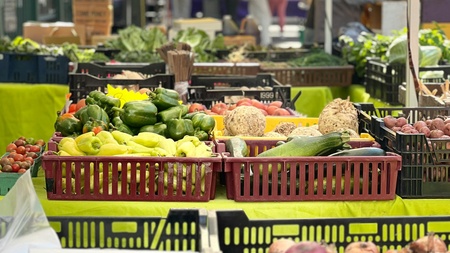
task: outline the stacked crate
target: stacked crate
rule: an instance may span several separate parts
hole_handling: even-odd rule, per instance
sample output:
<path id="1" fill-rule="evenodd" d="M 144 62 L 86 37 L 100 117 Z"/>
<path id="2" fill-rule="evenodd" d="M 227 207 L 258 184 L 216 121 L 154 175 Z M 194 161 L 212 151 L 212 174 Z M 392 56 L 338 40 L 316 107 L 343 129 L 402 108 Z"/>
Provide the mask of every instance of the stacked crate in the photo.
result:
<path id="1" fill-rule="evenodd" d="M 108 36 L 111 34 L 111 29 L 113 25 L 113 6 L 111 0 L 72 0 L 73 19 L 73 23 L 77 26 L 84 26 L 85 30 L 87 44 L 91 44 L 92 37 L 97 35 Z"/>

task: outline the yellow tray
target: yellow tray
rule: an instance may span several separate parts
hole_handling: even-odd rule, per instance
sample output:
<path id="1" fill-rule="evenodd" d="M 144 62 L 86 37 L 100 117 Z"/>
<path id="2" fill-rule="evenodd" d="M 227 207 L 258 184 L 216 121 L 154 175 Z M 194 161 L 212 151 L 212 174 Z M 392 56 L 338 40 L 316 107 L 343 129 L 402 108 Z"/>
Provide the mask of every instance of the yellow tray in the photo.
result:
<path id="1" fill-rule="evenodd" d="M 306 127 L 318 124 L 318 118 L 310 118 L 290 116 L 286 117 L 282 116 L 266 116 L 266 125 L 265 132 L 269 132 L 274 130 L 277 125 L 282 122 L 291 122 L 298 126 L 302 126 Z M 232 136 L 223 136 L 224 126 L 224 121 L 223 123 L 224 116 L 220 115 L 210 115 L 216 120 L 216 126 L 214 132 L 214 138 L 217 140 L 224 140 L 234 137 Z M 361 133 L 359 138 L 351 138 L 352 141 L 376 141 L 370 134 L 366 133 Z M 279 140 L 284 139 L 279 137 L 241 137 L 245 140 Z"/>

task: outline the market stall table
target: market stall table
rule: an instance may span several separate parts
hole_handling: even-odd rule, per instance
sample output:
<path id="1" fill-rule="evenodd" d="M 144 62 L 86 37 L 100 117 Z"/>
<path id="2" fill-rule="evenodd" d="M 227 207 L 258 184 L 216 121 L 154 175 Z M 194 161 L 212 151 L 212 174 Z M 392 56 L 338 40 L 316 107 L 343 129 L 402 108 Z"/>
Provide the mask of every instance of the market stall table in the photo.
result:
<path id="1" fill-rule="evenodd" d="M 45 177 L 41 169 L 38 177 L 32 179 L 37 193 L 41 203 L 47 216 L 158 216 L 166 216 L 171 208 L 204 208 L 210 210 L 237 209 L 243 209 L 249 217 L 251 219 L 304 218 L 317 218 L 332 217 L 336 218 L 345 217 L 375 217 L 398 216 L 419 216 L 442 215 L 450 215 L 450 199 L 403 199 L 397 196 L 394 200 L 384 201 L 344 201 L 340 202 L 332 201 L 277 202 L 238 202 L 226 199 L 225 186 L 221 186 L 217 189 L 216 198 L 207 202 L 156 202 L 122 201 L 74 201 L 48 200 L 46 195 L 45 184 Z"/>

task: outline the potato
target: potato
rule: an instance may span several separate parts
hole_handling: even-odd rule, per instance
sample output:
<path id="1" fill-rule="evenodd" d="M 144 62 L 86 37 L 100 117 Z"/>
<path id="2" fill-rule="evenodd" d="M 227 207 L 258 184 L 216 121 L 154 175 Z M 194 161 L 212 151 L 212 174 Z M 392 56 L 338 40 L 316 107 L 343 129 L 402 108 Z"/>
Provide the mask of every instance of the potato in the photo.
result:
<path id="1" fill-rule="evenodd" d="M 450 137 L 450 123 L 446 123 L 448 124 L 445 124 L 443 130 L 441 131 L 443 131 L 445 135 L 449 135 Z"/>
<path id="2" fill-rule="evenodd" d="M 429 128 L 425 126 L 426 127 L 422 127 L 419 131 L 419 133 L 423 133 L 428 139 L 430 135 L 430 130 Z"/>
<path id="3" fill-rule="evenodd" d="M 430 119 L 428 119 L 424 122 L 426 122 L 428 128 L 432 128 L 431 127 L 432 120 Z"/>
<path id="4" fill-rule="evenodd" d="M 436 118 L 432 120 L 430 130 L 443 130 L 445 125 L 444 120 L 441 118 Z"/>
<path id="5" fill-rule="evenodd" d="M 394 132 L 401 131 L 401 127 L 393 127 L 392 129 Z"/>
<path id="6" fill-rule="evenodd" d="M 401 127 L 406 124 L 407 124 L 407 121 L 405 117 L 401 117 L 397 118 L 397 120 L 395 126 Z"/>
<path id="7" fill-rule="evenodd" d="M 383 121 L 384 121 L 385 126 L 389 128 L 390 129 L 391 129 L 396 126 L 397 119 L 390 115 L 389 115 L 385 117 L 384 117 Z"/>
<path id="8" fill-rule="evenodd" d="M 445 124 L 450 123 L 450 118 L 447 117 L 444 121 Z"/>
<path id="9" fill-rule="evenodd" d="M 401 130 L 399 130 L 406 133 L 406 131 L 409 131 L 411 129 L 416 129 L 410 124 L 403 124 L 405 125 L 401 126 Z"/>
<path id="10" fill-rule="evenodd" d="M 413 126 L 415 129 L 419 131 L 421 128 L 426 127 L 427 127 L 427 125 L 425 121 L 418 121 L 414 123 Z"/>
<path id="11" fill-rule="evenodd" d="M 430 133 L 430 138 L 441 138 L 444 134 L 444 132 L 443 131 L 438 129 L 433 129 L 435 130 L 431 130 Z"/>

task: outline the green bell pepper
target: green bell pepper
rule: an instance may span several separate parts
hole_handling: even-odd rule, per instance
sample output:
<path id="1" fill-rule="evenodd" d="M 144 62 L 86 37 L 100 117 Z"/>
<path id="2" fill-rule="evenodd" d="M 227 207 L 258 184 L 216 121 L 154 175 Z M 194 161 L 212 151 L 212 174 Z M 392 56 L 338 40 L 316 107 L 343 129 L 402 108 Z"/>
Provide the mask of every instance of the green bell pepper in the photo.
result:
<path id="1" fill-rule="evenodd" d="M 202 130 L 197 130 L 194 132 L 194 136 L 198 138 L 201 141 L 205 141 L 209 140 L 209 134 L 206 132 Z"/>
<path id="2" fill-rule="evenodd" d="M 108 130 L 108 126 L 104 121 L 100 120 L 89 120 L 83 125 L 82 132 L 82 133 L 86 133 L 92 131 L 96 133 L 97 133 L 104 130 Z"/>
<path id="3" fill-rule="evenodd" d="M 112 123 L 114 129 L 119 131 L 122 132 L 132 135 L 134 135 L 133 131 L 124 123 L 120 117 L 120 115 L 117 115 L 113 118 Z"/>
<path id="4" fill-rule="evenodd" d="M 160 122 L 153 125 L 147 125 L 140 128 L 140 132 L 150 132 L 158 134 L 164 136 L 166 136 L 167 125 L 161 122 Z"/>
<path id="5" fill-rule="evenodd" d="M 181 113 L 181 117 L 182 117 L 188 113 L 188 106 L 184 105 L 178 105 L 165 110 L 158 113 L 158 121 L 160 122 L 167 123 L 169 120 L 179 118 Z"/>
<path id="6" fill-rule="evenodd" d="M 205 113 L 198 113 L 192 117 L 192 121 L 194 128 L 194 129 L 203 131 L 210 134 L 215 127 L 215 120 L 212 116 L 204 114 Z"/>
<path id="7" fill-rule="evenodd" d="M 155 124 L 157 121 L 156 114 L 157 116 L 157 108 L 151 101 L 147 100 L 142 100 L 138 101 L 129 101 L 124 104 L 123 108 L 113 107 L 113 111 L 120 111 L 120 117 L 124 124 L 125 124 L 131 128 L 141 128 L 142 126 Z"/>
<path id="8" fill-rule="evenodd" d="M 58 116 L 58 117 L 54 125 L 54 127 L 56 132 L 60 132 L 63 137 L 70 136 L 74 136 L 80 134 L 82 129 L 82 125 L 80 120 L 72 116 L 72 117 L 65 115 L 61 115 L 63 116 Z"/>
<path id="9" fill-rule="evenodd" d="M 193 135 L 194 133 L 194 128 L 191 120 L 187 119 L 182 119 L 182 112 L 184 112 L 180 110 L 178 118 L 172 119 L 170 119 L 167 123 L 166 137 L 171 138 L 175 141 L 181 140 L 184 136 L 189 135 Z"/>
<path id="10" fill-rule="evenodd" d="M 158 111 L 162 111 L 170 108 L 173 107 L 180 105 L 179 100 L 179 98 L 175 98 L 171 96 L 165 92 L 156 93 L 158 92 L 151 92 L 149 96 L 151 101 L 153 102 L 158 109 Z"/>
<path id="11" fill-rule="evenodd" d="M 180 99 L 180 97 L 178 92 L 172 89 L 168 89 L 161 87 L 159 87 L 154 90 L 155 95 L 156 94 L 162 94 L 169 97 L 176 99 L 178 102 Z"/>
<path id="12" fill-rule="evenodd" d="M 110 120 L 108 115 L 105 110 L 104 110 L 98 105 L 93 104 L 95 105 L 90 104 L 92 105 L 87 105 L 83 108 L 78 111 L 82 111 L 77 115 L 83 125 L 87 123 L 90 120 L 100 120 L 104 122 L 105 124 L 109 124 Z"/>

